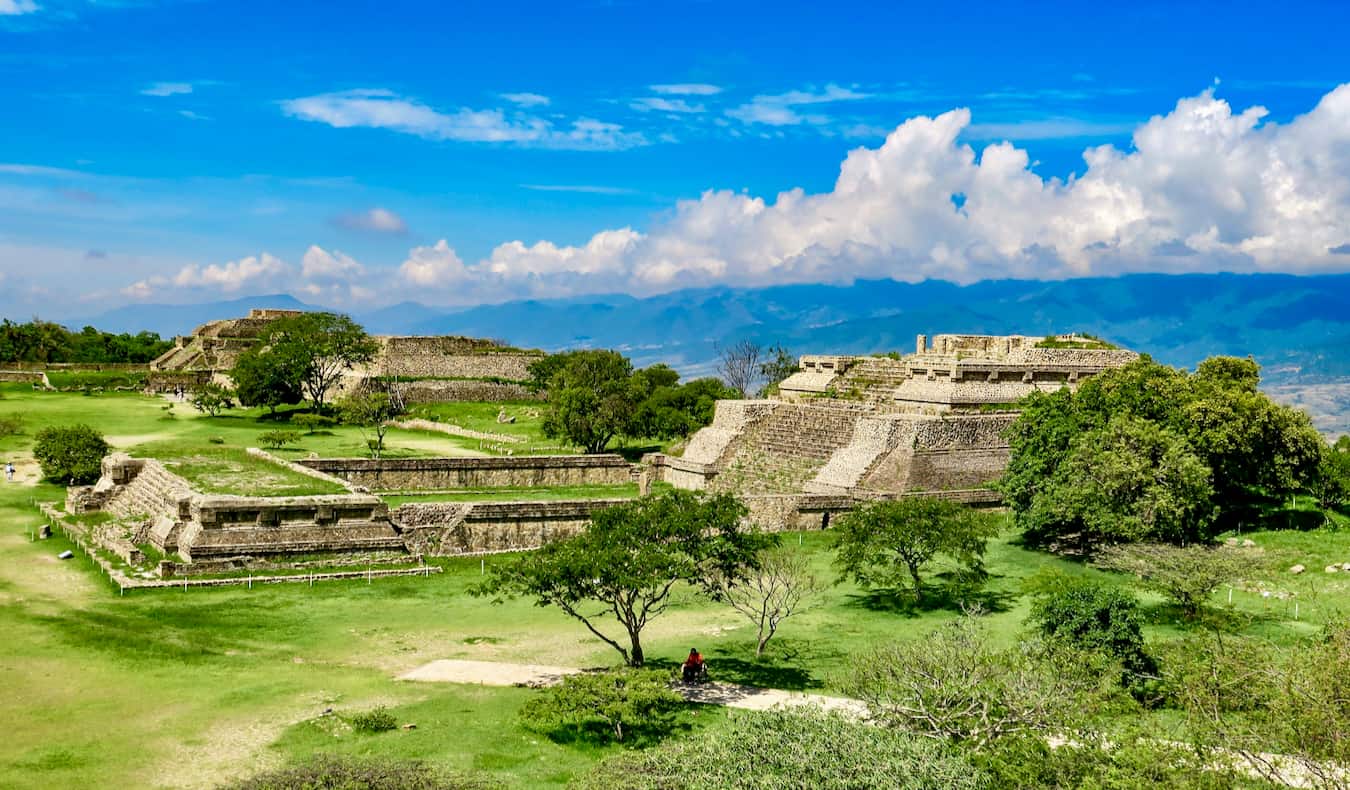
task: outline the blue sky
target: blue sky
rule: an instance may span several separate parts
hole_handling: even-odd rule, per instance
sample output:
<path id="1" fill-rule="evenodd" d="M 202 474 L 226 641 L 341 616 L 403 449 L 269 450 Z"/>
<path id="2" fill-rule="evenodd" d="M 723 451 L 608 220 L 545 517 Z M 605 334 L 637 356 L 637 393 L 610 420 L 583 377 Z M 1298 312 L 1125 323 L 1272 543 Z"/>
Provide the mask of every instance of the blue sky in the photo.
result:
<path id="1" fill-rule="evenodd" d="M 151 2 L 0 0 L 0 312 L 21 313 L 58 299 L 74 314 L 129 301 L 190 301 L 282 290 L 343 307 L 416 298 L 432 305 L 611 291 L 646 293 L 687 285 L 842 280 L 857 276 L 933 277 L 1068 276 L 1138 270 L 1350 270 L 1350 121 L 1344 31 L 1350 28 L 1350 5 L 1183 3 L 1082 4 L 668 3 Z M 1089 168 L 1083 152 L 1104 144 L 1120 156 Z M 1139 152 L 1133 136 L 1155 118 L 1153 149 Z M 841 163 L 857 149 L 855 184 L 842 189 Z M 885 136 L 915 118 L 892 144 Z"/>

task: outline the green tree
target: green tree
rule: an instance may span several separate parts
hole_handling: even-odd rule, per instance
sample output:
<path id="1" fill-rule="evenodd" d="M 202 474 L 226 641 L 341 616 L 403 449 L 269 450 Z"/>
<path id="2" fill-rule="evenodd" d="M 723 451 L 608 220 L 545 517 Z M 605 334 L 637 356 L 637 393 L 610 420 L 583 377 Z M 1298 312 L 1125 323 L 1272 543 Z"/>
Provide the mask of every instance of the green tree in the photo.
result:
<path id="1" fill-rule="evenodd" d="M 1045 639 L 1062 642 L 1076 649 L 1101 652 L 1120 662 L 1127 673 L 1124 679 L 1127 683 L 1156 671 L 1156 664 L 1145 650 L 1139 606 L 1134 596 L 1113 586 L 1094 580 L 1052 572 L 1039 574 L 1031 579 L 1028 586 L 1033 595 L 1031 611 L 1028 620 Z"/>
<path id="2" fill-rule="evenodd" d="M 1231 583 L 1246 577 L 1256 570 L 1255 559 L 1246 550 L 1233 546 L 1212 547 L 1197 545 L 1182 547 L 1163 544 L 1136 544 L 1108 547 L 1100 553 L 1096 561 L 1100 567 L 1134 575 L 1148 588 L 1157 591 L 1171 600 L 1188 619 L 1199 615 L 1215 590 L 1225 583 Z"/>
<path id="3" fill-rule="evenodd" d="M 521 716 L 530 726 L 547 731 L 571 729 L 581 734 L 600 734 L 603 740 L 613 739 L 621 742 L 631 734 L 663 735 L 674 726 L 674 714 L 685 702 L 671 687 L 669 674 L 658 670 L 626 669 L 599 673 L 585 672 L 565 676 L 561 684 L 543 690 L 522 707 Z"/>
<path id="4" fill-rule="evenodd" d="M 75 485 L 93 483 L 101 475 L 101 461 L 111 448 L 98 431 L 84 423 L 67 426 L 54 426 L 43 428 L 36 434 L 33 454 L 38 461 L 46 479 L 58 484 Z"/>
<path id="5" fill-rule="evenodd" d="M 668 439 L 686 436 L 711 423 L 717 400 L 738 397 L 736 393 L 716 378 L 695 379 L 682 385 L 668 385 L 655 387 L 641 402 L 624 433 L 629 436 Z"/>
<path id="6" fill-rule="evenodd" d="M 303 362 L 302 387 L 316 409 L 323 410 L 329 390 L 345 372 L 372 360 L 379 349 L 378 343 L 358 324 L 348 316 L 327 312 L 308 312 L 282 318 L 269 324 L 263 345 L 290 361 Z"/>
<path id="7" fill-rule="evenodd" d="M 222 410 L 230 408 L 233 404 L 234 392 L 228 388 L 212 381 L 196 388 L 192 393 L 191 403 L 195 409 L 212 417 L 218 416 Z"/>
<path id="8" fill-rule="evenodd" d="M 406 409 L 401 398 L 386 391 L 363 391 L 350 395 L 338 403 L 339 418 L 343 423 L 357 426 L 366 440 L 371 457 L 377 460 L 382 455 L 385 437 L 390 427 L 389 423 L 406 413 Z"/>
<path id="9" fill-rule="evenodd" d="M 957 503 L 931 497 L 904 497 L 895 500 L 870 502 L 846 514 L 838 520 L 836 566 L 862 586 L 873 588 L 903 589 L 908 585 L 915 598 L 920 597 L 923 585 L 922 570 L 938 555 L 946 556 L 959 565 L 968 576 L 978 577 L 982 572 L 982 559 L 987 541 L 999 531 L 995 522 Z"/>
<path id="10" fill-rule="evenodd" d="M 646 661 L 640 637 L 648 623 L 667 609 L 672 591 L 682 581 L 715 596 L 717 580 L 739 580 L 756 567 L 759 550 L 777 543 L 777 537 L 746 529 L 740 524 L 747 510 L 730 494 L 706 496 L 679 490 L 646 497 L 596 512 L 589 527 L 577 535 L 546 544 L 537 551 L 494 565 L 488 579 L 473 591 L 476 595 L 532 596 L 540 606 L 557 606 L 618 652 L 629 666 L 640 667 Z M 603 630 L 611 614 L 624 633 L 613 637 Z"/>
<path id="11" fill-rule="evenodd" d="M 557 355 L 548 364 L 553 371 L 547 385 L 547 408 L 542 424 L 545 435 L 573 443 L 588 453 L 602 453 L 613 437 L 625 432 L 642 398 L 641 387 L 634 383 L 631 362 L 617 352 L 602 350 L 586 350 Z"/>
<path id="12" fill-rule="evenodd" d="M 1120 453 L 1130 441 L 1142 441 L 1150 435 L 1139 423 L 1154 427 L 1148 448 L 1175 461 L 1169 482 L 1149 485 L 1151 495 L 1170 499 L 1161 521 L 1147 512 L 1149 498 L 1130 495 L 1129 486 L 1115 487 L 1116 507 L 1093 520 L 1102 528 L 1121 513 L 1136 520 L 1120 536 L 1142 526 L 1158 533 L 1153 539 L 1184 541 L 1241 525 L 1262 503 L 1279 504 L 1312 482 L 1321 456 L 1321 441 L 1304 414 L 1275 403 L 1255 388 L 1259 373 L 1253 361 L 1220 356 L 1203 361 L 1195 374 L 1159 365 L 1146 356 L 1122 368 L 1102 372 L 1082 384 L 1075 393 L 1033 394 L 1025 400 L 1019 420 L 1009 429 L 1010 463 L 999 485 L 1018 525 L 1034 539 L 1053 541 L 1064 535 L 1085 536 L 1083 518 L 1091 503 L 1067 501 L 1094 488 L 1080 473 L 1097 471 L 1102 464 L 1122 473 Z M 1196 470 L 1184 449 L 1210 470 L 1211 503 L 1218 508 L 1214 518 L 1201 517 L 1210 506 L 1196 498 L 1189 509 L 1178 496 L 1199 495 Z M 1116 457 L 1096 462 L 1092 443 L 1080 437 L 1105 430 L 1103 452 Z M 1077 474 L 1059 471 L 1074 452 Z M 1123 483 L 1132 475 L 1114 476 L 1115 483 Z"/>
<path id="13" fill-rule="evenodd" d="M 230 374 L 241 405 L 248 407 L 265 406 L 271 414 L 275 414 L 279 406 L 300 403 L 304 399 L 303 382 L 308 363 L 307 355 L 297 354 L 295 346 L 274 347 L 256 346 L 241 354 Z"/>
<path id="14" fill-rule="evenodd" d="M 1192 452 L 1184 438 L 1159 424 L 1124 415 L 1113 417 L 1104 428 L 1079 433 L 1022 520 L 1029 539 L 1044 542 L 1073 542 L 1081 553 L 1092 553 L 1103 543 L 1154 540 L 1182 543 L 1208 539 L 1214 519 L 1210 469 Z"/>
<path id="15" fill-rule="evenodd" d="M 1335 445 L 1327 445 L 1323 449 L 1317 475 L 1312 484 L 1311 491 L 1316 498 L 1319 506 L 1325 510 L 1340 510 L 1350 504 L 1350 436 L 1342 436 Z"/>
<path id="16" fill-rule="evenodd" d="M 582 790 L 687 790 L 691 788 L 722 788 L 734 790 L 971 790 L 987 787 L 983 777 L 959 751 L 939 742 L 877 727 L 809 706 L 751 712 L 733 711 L 725 727 L 709 728 L 692 737 L 679 739 L 655 748 L 610 756 L 577 783 Z"/>

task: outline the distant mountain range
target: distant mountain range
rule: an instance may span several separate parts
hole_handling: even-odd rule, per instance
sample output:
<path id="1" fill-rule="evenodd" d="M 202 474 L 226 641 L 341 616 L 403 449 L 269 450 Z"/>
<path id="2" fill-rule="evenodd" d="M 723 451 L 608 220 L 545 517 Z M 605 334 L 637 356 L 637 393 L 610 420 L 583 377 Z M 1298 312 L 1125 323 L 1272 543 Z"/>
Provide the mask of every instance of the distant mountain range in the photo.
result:
<path id="1" fill-rule="evenodd" d="M 646 298 L 618 295 L 523 301 L 461 309 L 437 308 L 410 302 L 353 314 L 370 332 L 382 334 L 459 334 L 499 338 L 516 345 L 555 350 L 577 347 L 620 348 L 641 365 L 663 360 L 689 374 L 711 371 L 717 345 L 747 338 L 766 344 L 781 343 L 796 353 L 869 353 L 912 350 L 916 333 L 1047 334 L 1077 330 L 1097 334 L 1171 364 L 1189 366 L 1212 354 L 1252 355 L 1261 362 L 1271 383 L 1317 383 L 1350 376 L 1350 275 L 1303 277 L 1269 274 L 1143 275 L 1058 281 L 987 281 L 965 286 L 944 282 L 859 281 L 850 285 L 797 285 L 751 289 L 723 288 L 684 290 Z M 115 331 L 152 330 L 164 335 L 185 334 L 206 320 L 243 315 L 251 307 L 314 308 L 286 294 L 193 305 L 131 305 L 67 323 Z"/>

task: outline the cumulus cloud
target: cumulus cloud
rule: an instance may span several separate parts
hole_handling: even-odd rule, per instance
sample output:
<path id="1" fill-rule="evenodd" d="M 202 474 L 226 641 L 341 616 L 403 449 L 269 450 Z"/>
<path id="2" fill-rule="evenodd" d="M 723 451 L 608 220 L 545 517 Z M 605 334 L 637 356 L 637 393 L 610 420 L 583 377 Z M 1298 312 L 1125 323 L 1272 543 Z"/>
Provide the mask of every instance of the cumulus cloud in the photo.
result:
<path id="1" fill-rule="evenodd" d="M 37 12 L 41 8 L 32 0 L 0 0 L 0 16 L 17 16 Z"/>
<path id="2" fill-rule="evenodd" d="M 399 269 L 399 276 L 405 283 L 416 286 L 445 288 L 471 280 L 472 276 L 456 253 L 443 238 L 433 246 L 421 246 L 414 248 Z"/>
<path id="3" fill-rule="evenodd" d="M 340 227 L 353 230 L 390 234 L 401 234 L 406 233 L 408 229 L 404 220 L 397 214 L 387 209 L 376 207 L 367 211 L 340 215 L 333 221 Z"/>
<path id="4" fill-rule="evenodd" d="M 550 120 L 522 113 L 508 114 L 501 109 L 479 110 L 463 108 L 445 112 L 386 90 L 365 89 L 323 94 L 284 101 L 281 108 L 290 116 L 339 128 L 381 128 L 434 140 L 482 143 L 498 143 L 529 147 L 586 150 L 607 150 L 624 149 L 646 144 L 648 140 L 640 133 L 625 131 L 621 125 L 585 118 L 574 119 L 569 125 L 559 126 Z"/>
<path id="5" fill-rule="evenodd" d="M 838 102 L 852 101 L 869 98 L 867 94 L 829 83 L 823 90 L 806 89 L 777 94 L 757 95 L 749 102 L 727 110 L 725 114 L 746 124 L 760 124 L 774 126 L 785 126 L 807 124 L 819 125 L 828 123 L 830 117 L 820 112 L 799 112 L 797 108 Z"/>
<path id="6" fill-rule="evenodd" d="M 649 85 L 648 88 L 655 93 L 667 95 L 692 95 L 705 96 L 719 94 L 724 90 L 720 86 L 704 83 L 676 83 L 672 84 L 659 84 Z"/>
<path id="7" fill-rule="evenodd" d="M 1261 106 L 1238 111 L 1209 91 L 1180 101 L 1173 109 L 1136 127 L 1128 150 L 1105 144 L 1084 151 L 1085 173 L 1067 180 L 1044 178 L 1033 171 L 1027 151 L 1004 141 L 977 150 L 961 140 L 972 122 L 968 109 L 909 119 L 893 130 L 879 147 L 854 149 L 844 160 L 832 190 L 817 195 L 793 188 L 771 199 L 723 190 L 679 202 L 670 217 L 644 234 L 628 228 L 600 232 L 580 246 L 508 241 L 477 263 L 465 264 L 446 241 L 414 250 L 400 272 L 407 283 L 446 287 L 447 297 L 463 300 L 621 291 L 647 293 L 710 284 L 763 285 L 790 282 L 839 282 L 861 277 L 940 278 L 964 282 L 997 277 L 1055 278 L 1141 271 L 1324 271 L 1345 268 L 1350 222 L 1350 90 L 1350 83 L 1327 93 L 1313 110 L 1285 124 L 1269 123 Z"/>
<path id="8" fill-rule="evenodd" d="M 157 82 L 146 87 L 139 92 L 143 95 L 158 97 L 164 97 L 189 94 L 193 93 L 193 84 L 185 82 Z"/>
<path id="9" fill-rule="evenodd" d="M 267 253 L 220 264 L 202 266 L 194 264 L 183 267 L 173 278 L 172 284 L 180 288 L 207 288 L 228 293 L 233 293 L 279 281 L 290 273 L 289 267 L 281 260 Z"/>
<path id="10" fill-rule="evenodd" d="M 340 304 L 369 298 L 373 292 L 366 283 L 369 273 L 361 263 L 339 251 L 330 251 L 313 244 L 303 254 L 299 269 L 266 252 L 219 264 L 191 264 L 181 267 L 173 276 L 153 275 L 119 289 L 122 295 L 138 301 L 156 297 L 200 297 L 216 295 L 241 295 L 288 291 L 324 300 L 324 304 Z"/>

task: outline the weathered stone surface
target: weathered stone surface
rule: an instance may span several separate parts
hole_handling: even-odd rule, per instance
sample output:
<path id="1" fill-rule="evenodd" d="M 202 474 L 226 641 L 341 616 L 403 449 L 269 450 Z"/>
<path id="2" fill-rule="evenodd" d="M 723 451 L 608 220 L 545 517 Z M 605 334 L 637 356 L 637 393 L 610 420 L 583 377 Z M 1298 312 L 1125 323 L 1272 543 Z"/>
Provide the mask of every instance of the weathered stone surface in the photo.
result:
<path id="1" fill-rule="evenodd" d="M 1138 358 L 1134 352 L 1109 349 L 1037 348 L 1042 338 L 1019 336 L 937 335 L 930 340 L 921 334 L 916 342 L 916 353 L 905 357 L 803 356 L 800 371 L 781 383 L 779 399 L 718 402 L 713 423 L 694 435 L 681 459 L 654 457 L 653 462 L 664 480 L 681 488 L 731 490 L 746 494 L 812 492 L 826 494 L 961 490 L 984 486 L 998 478 L 1006 467 L 1009 450 L 1003 435 L 1017 415 L 1005 408 L 1031 392 L 1073 387 L 1088 377 Z"/>
<path id="2" fill-rule="evenodd" d="M 444 490 L 469 487 L 582 485 L 629 483 L 635 476 L 634 467 L 617 454 L 598 455 L 481 457 L 471 458 L 352 459 L 305 459 L 300 464 L 375 491 Z"/>

